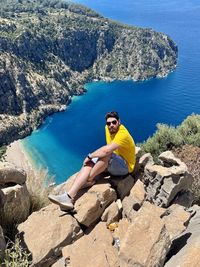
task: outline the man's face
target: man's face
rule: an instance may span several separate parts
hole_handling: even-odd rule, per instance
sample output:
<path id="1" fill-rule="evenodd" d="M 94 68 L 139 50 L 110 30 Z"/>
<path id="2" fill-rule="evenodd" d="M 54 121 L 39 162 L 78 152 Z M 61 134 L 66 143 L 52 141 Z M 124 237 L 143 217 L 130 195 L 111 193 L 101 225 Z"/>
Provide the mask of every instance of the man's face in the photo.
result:
<path id="1" fill-rule="evenodd" d="M 112 134 L 117 132 L 120 125 L 120 121 L 115 118 L 114 118 L 110 117 L 112 118 L 108 118 L 106 122 L 109 132 Z"/>

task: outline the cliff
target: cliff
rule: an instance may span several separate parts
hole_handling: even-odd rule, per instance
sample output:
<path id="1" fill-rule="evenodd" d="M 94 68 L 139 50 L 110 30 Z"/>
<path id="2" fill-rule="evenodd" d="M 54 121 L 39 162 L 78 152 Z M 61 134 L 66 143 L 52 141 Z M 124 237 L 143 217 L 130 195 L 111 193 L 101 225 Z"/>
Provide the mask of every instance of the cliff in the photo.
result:
<path id="1" fill-rule="evenodd" d="M 63 110 L 70 101 L 72 95 L 78 95 L 84 92 L 83 86 L 85 82 L 96 79 L 110 81 L 117 79 L 131 79 L 136 81 L 148 79 L 152 77 L 164 77 L 176 67 L 177 51 L 177 46 L 166 34 L 156 32 L 151 29 L 145 29 L 124 25 L 104 18 L 95 12 L 82 6 L 60 1 L 19 1 L 2 1 L 0 15 L 0 53 L 1 57 L 0 66 L 0 145 L 25 136 L 40 124 L 45 117 L 54 112 Z"/>

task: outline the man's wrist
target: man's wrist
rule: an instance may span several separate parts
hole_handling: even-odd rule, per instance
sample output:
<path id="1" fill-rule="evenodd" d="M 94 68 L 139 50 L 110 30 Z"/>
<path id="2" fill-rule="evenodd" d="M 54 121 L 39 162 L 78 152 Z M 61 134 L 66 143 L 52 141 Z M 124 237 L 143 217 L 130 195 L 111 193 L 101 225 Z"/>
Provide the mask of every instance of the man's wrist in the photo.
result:
<path id="1" fill-rule="evenodd" d="M 92 160 L 92 156 L 91 158 L 90 154 L 88 154 L 87 157 L 89 160 Z"/>

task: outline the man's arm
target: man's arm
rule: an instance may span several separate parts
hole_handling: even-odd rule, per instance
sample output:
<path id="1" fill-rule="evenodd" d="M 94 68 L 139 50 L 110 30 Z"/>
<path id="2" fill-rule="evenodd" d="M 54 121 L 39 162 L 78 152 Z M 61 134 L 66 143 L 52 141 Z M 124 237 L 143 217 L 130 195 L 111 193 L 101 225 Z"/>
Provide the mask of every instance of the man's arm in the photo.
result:
<path id="1" fill-rule="evenodd" d="M 107 145 L 101 147 L 95 151 L 89 154 L 89 157 L 92 158 L 99 157 L 97 158 L 102 158 L 108 156 L 112 154 L 114 150 L 118 149 L 120 146 L 118 144 L 114 143 L 111 143 Z M 90 160 L 88 157 L 88 161 Z"/>

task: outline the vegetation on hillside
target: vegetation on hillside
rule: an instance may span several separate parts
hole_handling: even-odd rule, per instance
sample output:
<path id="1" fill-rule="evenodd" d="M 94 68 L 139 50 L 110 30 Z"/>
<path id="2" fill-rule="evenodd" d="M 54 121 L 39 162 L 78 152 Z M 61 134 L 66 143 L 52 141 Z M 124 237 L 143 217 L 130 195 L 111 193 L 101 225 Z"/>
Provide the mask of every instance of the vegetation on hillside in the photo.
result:
<path id="1" fill-rule="evenodd" d="M 155 160 L 156 160 L 159 154 L 167 150 L 171 150 L 173 148 L 177 148 L 187 144 L 200 147 L 200 115 L 197 115 L 193 114 L 189 116 L 177 127 L 171 126 L 169 126 L 165 124 L 157 124 L 157 130 L 152 137 L 149 137 L 142 145 L 141 143 L 141 148 L 143 153 L 151 153 Z"/>

